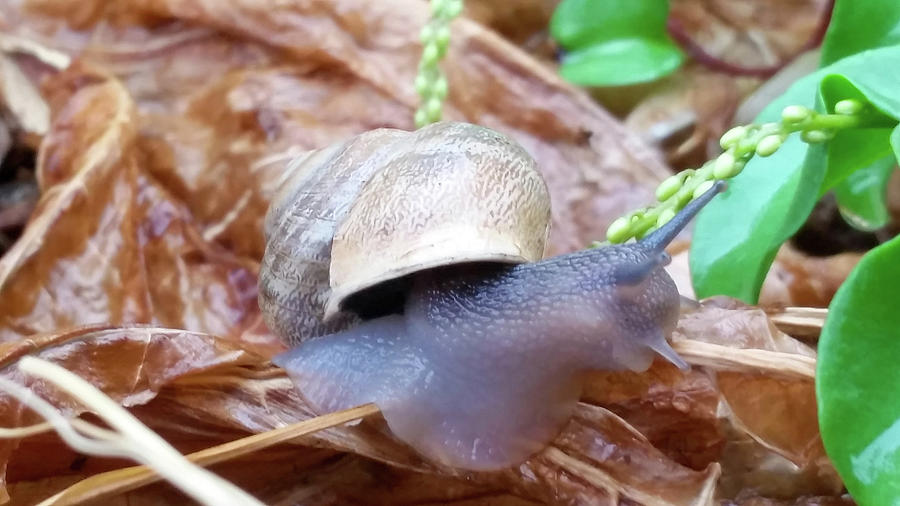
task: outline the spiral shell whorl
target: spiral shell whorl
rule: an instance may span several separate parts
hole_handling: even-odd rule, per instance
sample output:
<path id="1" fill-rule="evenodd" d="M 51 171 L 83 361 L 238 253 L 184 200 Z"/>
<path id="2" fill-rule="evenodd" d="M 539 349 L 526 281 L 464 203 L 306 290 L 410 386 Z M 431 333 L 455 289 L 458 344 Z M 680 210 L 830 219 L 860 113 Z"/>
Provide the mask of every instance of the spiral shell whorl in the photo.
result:
<path id="1" fill-rule="evenodd" d="M 366 133 L 343 142 L 305 154 L 291 162 L 287 169 L 290 173 L 283 187 L 273 201 L 265 219 L 266 249 L 261 266 L 259 296 L 260 304 L 267 326 L 293 346 L 307 338 L 337 331 L 349 325 L 355 319 L 349 314 L 325 323 L 323 311 L 330 294 L 329 275 L 332 241 L 336 229 L 363 185 L 381 166 L 379 153 L 393 150 L 393 144 L 407 135 L 403 131 L 382 129 Z"/>

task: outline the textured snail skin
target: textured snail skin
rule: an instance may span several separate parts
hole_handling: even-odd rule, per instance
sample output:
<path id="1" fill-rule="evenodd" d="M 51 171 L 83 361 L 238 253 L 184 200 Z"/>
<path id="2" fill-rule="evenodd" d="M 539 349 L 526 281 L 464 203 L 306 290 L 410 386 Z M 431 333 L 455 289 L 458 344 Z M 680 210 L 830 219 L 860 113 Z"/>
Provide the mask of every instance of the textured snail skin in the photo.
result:
<path id="1" fill-rule="evenodd" d="M 324 413 L 374 401 L 380 408 L 392 432 L 429 459 L 453 467 L 475 470 L 501 469 L 520 463 L 552 441 L 570 416 L 579 398 L 583 373 L 590 370 L 647 370 L 657 352 L 681 368 L 688 366 L 665 342 L 678 319 L 680 298 L 673 280 L 662 269 L 670 259 L 663 249 L 699 209 L 723 188 L 719 184 L 689 205 L 667 225 L 638 243 L 594 249 L 514 266 L 464 265 L 418 274 L 402 314 L 379 318 L 342 332 L 309 340 L 274 359 L 290 376 L 313 408 Z"/>

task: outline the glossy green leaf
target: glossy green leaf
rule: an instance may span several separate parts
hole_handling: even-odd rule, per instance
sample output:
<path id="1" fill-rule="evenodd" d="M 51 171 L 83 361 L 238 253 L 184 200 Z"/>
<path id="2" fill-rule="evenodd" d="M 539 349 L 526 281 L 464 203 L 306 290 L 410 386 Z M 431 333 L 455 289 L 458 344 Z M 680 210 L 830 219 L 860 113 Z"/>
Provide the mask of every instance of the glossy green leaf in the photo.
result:
<path id="1" fill-rule="evenodd" d="M 870 103 L 875 109 L 866 117 L 869 121 L 880 127 L 892 126 L 900 116 L 900 95 L 895 86 L 900 78 L 900 68 L 889 66 L 896 62 L 896 56 L 900 51 L 900 45 L 881 49 L 863 52 L 820 70 L 824 75 L 819 86 L 826 112 L 833 112 L 835 102 L 847 98 L 857 98 Z"/>
<path id="2" fill-rule="evenodd" d="M 580 49 L 596 43 L 618 39 L 629 39 L 634 38 L 657 39 L 666 37 L 665 27 L 669 9 L 668 0 L 563 0 L 555 10 L 550 23 L 550 32 L 553 38 L 568 50 Z"/>
<path id="3" fill-rule="evenodd" d="M 892 130 L 885 128 L 877 129 L 861 129 L 842 132 L 829 142 L 827 146 L 828 155 L 826 165 L 826 175 L 820 193 L 823 194 L 840 183 L 854 172 L 871 166 L 876 162 L 891 154 L 891 150 L 888 140 Z"/>
<path id="4" fill-rule="evenodd" d="M 635 39 L 617 39 L 596 44 L 568 54 L 563 59 L 560 72 L 565 79 L 575 84 L 587 86 L 616 86 L 651 81 L 667 75 L 679 67 L 683 60 L 683 54 L 680 49 L 668 40 Z"/>
<path id="5" fill-rule="evenodd" d="M 886 203 L 886 188 L 890 175 L 894 172 L 897 162 L 893 154 L 889 154 L 865 168 L 852 173 L 843 181 L 834 188 L 839 210 L 844 219 L 853 226 L 861 230 L 872 231 L 879 229 L 887 225 L 890 219 Z"/>
<path id="6" fill-rule="evenodd" d="M 822 47 L 821 64 L 827 65 L 846 57 L 866 50 L 900 43 L 900 3 L 896 0 L 837 0 Z"/>
<path id="7" fill-rule="evenodd" d="M 900 504 L 900 366 L 900 312 L 897 307 L 900 296 L 900 236 L 867 253 L 836 294 L 820 339 L 816 381 L 820 428 L 827 452 L 843 479 L 851 495 L 860 506 L 886 506 Z"/>
<path id="8" fill-rule="evenodd" d="M 895 158 L 900 162 L 900 125 L 892 131 L 890 138 L 890 142 Z"/>
<path id="9" fill-rule="evenodd" d="M 564 0 L 556 9 L 550 23 L 550 34 L 568 51 L 563 58 L 560 72 L 563 77 L 573 83 L 590 86 L 619 86 L 650 81 L 669 74 L 680 66 L 684 58 L 682 51 L 668 36 L 665 28 L 669 7 L 667 0 Z"/>
<path id="10" fill-rule="evenodd" d="M 891 153 L 891 149 L 888 140 L 892 129 L 897 123 L 896 117 L 900 117 L 900 104 L 890 98 L 878 100 L 877 88 L 888 83 L 879 81 L 880 76 L 875 76 L 875 80 L 864 77 L 859 80 L 869 93 L 857 87 L 852 79 L 840 74 L 825 75 L 820 84 L 820 110 L 832 113 L 836 102 L 845 99 L 854 99 L 863 102 L 870 102 L 870 95 L 874 98 L 873 107 L 865 116 L 867 124 L 883 126 L 883 128 L 855 129 L 841 132 L 827 144 L 828 151 L 826 173 L 820 193 L 823 194 L 840 183 L 854 172 L 871 166 Z"/>
<path id="11" fill-rule="evenodd" d="M 727 295 L 752 303 L 758 299 L 760 286 L 782 240 L 780 232 L 795 196 L 812 193 L 817 195 L 821 179 L 815 179 L 815 171 L 810 171 L 811 164 L 805 164 L 808 146 L 792 135 L 773 156 L 766 158 L 753 158 L 740 174 L 728 182 L 728 189 L 708 205 L 697 217 L 689 258 L 693 283 L 697 296 L 704 297 L 719 294 Z M 777 121 L 784 106 L 795 104 L 812 107 L 819 75 L 811 75 L 799 81 L 760 113 L 756 122 Z"/>
<path id="12" fill-rule="evenodd" d="M 689 257 L 695 290 L 701 298 L 722 293 L 755 304 L 763 280 L 780 245 L 802 225 L 820 194 L 841 181 L 854 170 L 865 168 L 885 154 L 875 139 L 871 150 L 879 155 L 853 158 L 853 144 L 841 151 L 830 150 L 822 146 L 809 148 L 792 135 L 776 154 L 767 158 L 754 158 L 737 177 L 729 182 L 729 189 L 705 208 L 698 217 Z M 900 113 L 900 45 L 861 53 L 835 63 L 798 81 L 784 94 L 769 105 L 755 120 L 760 123 L 777 120 L 784 106 L 795 104 L 830 110 L 834 102 L 842 98 L 838 91 L 854 89 L 876 107 L 880 127 L 890 121 L 895 125 Z M 886 140 L 884 129 L 868 129 L 870 135 Z M 826 171 L 829 175 L 828 183 L 824 184 Z"/>

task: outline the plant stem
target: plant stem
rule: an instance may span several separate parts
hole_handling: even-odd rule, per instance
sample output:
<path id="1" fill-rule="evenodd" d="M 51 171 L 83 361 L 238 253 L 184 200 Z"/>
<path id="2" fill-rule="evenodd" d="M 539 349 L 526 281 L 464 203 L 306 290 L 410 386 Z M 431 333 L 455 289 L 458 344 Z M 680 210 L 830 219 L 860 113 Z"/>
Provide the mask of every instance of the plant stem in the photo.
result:
<path id="1" fill-rule="evenodd" d="M 825 142 L 841 130 L 867 127 L 867 105 L 855 100 L 842 100 L 835 105 L 836 114 L 821 114 L 801 106 L 790 106 L 784 109 L 781 121 L 762 124 L 752 124 L 733 128 L 723 135 L 720 142 L 724 152 L 715 159 L 707 162 L 699 169 L 684 171 L 669 178 L 659 185 L 656 193 L 659 201 L 655 206 L 634 211 L 614 221 L 607 230 L 607 240 L 612 243 L 621 243 L 633 238 L 642 238 L 666 222 L 691 201 L 702 193 L 703 185 L 717 179 L 728 179 L 740 173 L 747 162 L 755 156 L 769 156 L 775 153 L 790 134 L 799 132 L 803 141 L 809 143 Z"/>
<path id="2" fill-rule="evenodd" d="M 450 35 L 450 23 L 463 9 L 463 0 L 431 0 L 431 17 L 429 21 L 423 28 L 421 34 L 421 39 L 423 46 L 422 55 L 415 80 L 415 88 L 421 98 L 419 106 L 415 113 L 414 120 L 417 127 L 421 127 L 440 120 L 442 116 L 442 109 L 443 103 L 448 93 L 448 84 L 438 65 L 448 50 Z"/>

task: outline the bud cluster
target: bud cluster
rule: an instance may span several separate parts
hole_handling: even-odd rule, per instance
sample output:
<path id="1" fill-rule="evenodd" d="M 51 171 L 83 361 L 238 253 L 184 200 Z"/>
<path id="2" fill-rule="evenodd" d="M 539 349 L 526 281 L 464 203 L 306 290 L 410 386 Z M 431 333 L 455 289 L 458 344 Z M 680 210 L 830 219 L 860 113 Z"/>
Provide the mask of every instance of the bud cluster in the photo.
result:
<path id="1" fill-rule="evenodd" d="M 659 185 L 656 191 L 658 202 L 655 206 L 638 210 L 615 220 L 607 229 L 607 240 L 612 243 L 621 243 L 633 238 L 641 238 L 671 220 L 680 209 L 709 189 L 715 180 L 732 178 L 741 172 L 748 161 L 755 156 L 767 157 L 775 153 L 791 133 L 799 132 L 802 141 L 808 143 L 820 143 L 830 140 L 838 131 L 859 126 L 867 105 L 857 100 L 849 99 L 836 102 L 833 114 L 822 114 L 805 107 L 795 105 L 786 107 L 782 113 L 781 121 L 775 122 L 734 127 L 725 133 L 719 141 L 724 152 L 698 169 L 685 170 L 668 178 Z"/>
<path id="2" fill-rule="evenodd" d="M 463 4 L 462 0 L 431 0 L 431 18 L 421 31 L 421 40 L 423 47 L 422 55 L 415 80 L 415 88 L 421 99 L 419 107 L 415 114 L 415 123 L 418 127 L 441 120 L 443 103 L 448 93 L 448 84 L 438 65 L 441 60 L 445 55 L 449 46 L 450 34 L 450 21 L 462 12 Z"/>

